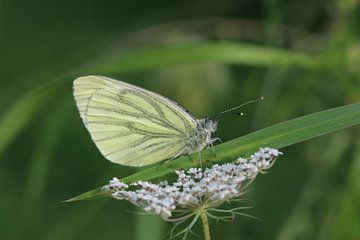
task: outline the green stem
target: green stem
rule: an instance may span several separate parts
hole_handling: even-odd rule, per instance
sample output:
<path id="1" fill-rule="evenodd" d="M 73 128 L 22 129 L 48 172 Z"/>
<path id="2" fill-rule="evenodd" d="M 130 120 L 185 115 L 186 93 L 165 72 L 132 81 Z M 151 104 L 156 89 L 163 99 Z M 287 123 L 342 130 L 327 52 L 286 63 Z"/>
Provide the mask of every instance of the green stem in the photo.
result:
<path id="1" fill-rule="evenodd" d="M 203 229 L 204 235 L 204 240 L 211 240 L 210 233 L 209 225 L 208 220 L 208 218 L 205 211 L 203 210 L 199 211 L 202 222 Z"/>

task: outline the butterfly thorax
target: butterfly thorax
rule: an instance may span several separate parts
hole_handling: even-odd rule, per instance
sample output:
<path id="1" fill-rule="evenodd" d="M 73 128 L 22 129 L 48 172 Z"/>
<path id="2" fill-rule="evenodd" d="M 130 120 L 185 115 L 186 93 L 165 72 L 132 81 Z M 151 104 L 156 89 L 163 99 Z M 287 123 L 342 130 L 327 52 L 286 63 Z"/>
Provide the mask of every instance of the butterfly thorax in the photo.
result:
<path id="1" fill-rule="evenodd" d="M 211 146 L 214 141 L 211 137 L 212 133 L 214 133 L 217 129 L 217 121 L 214 120 L 209 118 L 204 118 L 206 119 L 197 120 L 197 125 L 195 130 L 190 132 L 188 137 L 187 140 L 187 153 L 189 154 L 200 151 L 206 147 Z"/>

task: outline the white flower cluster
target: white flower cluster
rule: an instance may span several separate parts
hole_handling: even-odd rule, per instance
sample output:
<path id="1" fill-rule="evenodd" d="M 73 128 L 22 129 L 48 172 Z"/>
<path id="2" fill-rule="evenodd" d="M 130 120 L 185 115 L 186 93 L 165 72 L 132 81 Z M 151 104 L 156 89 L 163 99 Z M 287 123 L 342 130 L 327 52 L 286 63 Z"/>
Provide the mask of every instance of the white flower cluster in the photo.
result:
<path id="1" fill-rule="evenodd" d="M 166 181 L 156 184 L 144 181 L 139 181 L 128 185 L 120 181 L 116 177 L 112 179 L 109 184 L 103 187 L 103 190 L 111 192 L 112 197 L 119 200 L 128 200 L 133 204 L 144 209 L 145 212 L 158 214 L 165 219 L 169 219 L 176 208 L 185 209 L 195 209 L 201 207 L 213 207 L 240 196 L 244 184 L 253 180 L 256 176 L 271 167 L 277 157 L 282 154 L 279 150 L 267 148 L 262 148 L 248 159 L 243 158 L 239 158 L 233 163 L 228 163 L 221 165 L 216 164 L 209 168 L 202 169 L 200 168 L 192 168 L 187 171 L 181 170 L 175 171 L 178 177 L 176 183 L 170 184 Z"/>

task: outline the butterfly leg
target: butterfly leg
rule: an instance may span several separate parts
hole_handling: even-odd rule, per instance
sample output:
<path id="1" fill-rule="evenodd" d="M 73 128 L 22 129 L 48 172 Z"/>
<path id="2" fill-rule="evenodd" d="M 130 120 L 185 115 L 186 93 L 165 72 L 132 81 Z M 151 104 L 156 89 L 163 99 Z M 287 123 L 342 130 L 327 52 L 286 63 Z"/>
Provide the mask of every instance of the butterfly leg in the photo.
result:
<path id="1" fill-rule="evenodd" d="M 211 145 L 206 149 L 210 149 L 209 150 L 212 154 L 215 159 L 216 157 L 216 150 L 215 152 L 214 147 L 212 143 L 208 144 Z"/>
<path id="2" fill-rule="evenodd" d="M 201 148 L 199 148 L 198 151 L 200 165 L 201 169 L 203 167 L 202 160 Z"/>
<path id="3" fill-rule="evenodd" d="M 213 157 L 217 158 L 216 157 L 216 152 L 215 152 L 213 143 L 217 141 L 220 141 L 222 143 L 221 139 L 219 138 L 213 138 L 215 139 L 211 139 L 209 145 L 208 143 L 208 148 L 213 155 Z"/>
<path id="4" fill-rule="evenodd" d="M 220 141 L 218 142 L 222 143 L 222 140 L 219 138 L 213 138 L 215 139 L 211 139 L 211 143 L 213 143 L 217 141 Z"/>

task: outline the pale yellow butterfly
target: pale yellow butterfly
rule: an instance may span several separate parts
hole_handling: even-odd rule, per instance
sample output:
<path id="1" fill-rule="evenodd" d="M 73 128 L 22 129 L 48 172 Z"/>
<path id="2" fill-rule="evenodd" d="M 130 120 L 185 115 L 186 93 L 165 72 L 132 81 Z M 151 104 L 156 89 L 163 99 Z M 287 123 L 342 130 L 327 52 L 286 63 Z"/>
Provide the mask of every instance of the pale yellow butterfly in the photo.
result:
<path id="1" fill-rule="evenodd" d="M 212 117 L 199 120 L 194 117 L 186 110 L 178 104 L 158 94 L 130 84 L 103 76 L 82 76 L 73 81 L 74 95 L 80 115 L 94 142 L 106 159 L 119 164 L 138 167 L 147 165 L 167 159 L 175 158 L 181 155 L 199 152 L 207 146 L 211 146 L 216 139 L 210 138 L 217 128 L 217 122 Z"/>

